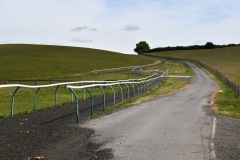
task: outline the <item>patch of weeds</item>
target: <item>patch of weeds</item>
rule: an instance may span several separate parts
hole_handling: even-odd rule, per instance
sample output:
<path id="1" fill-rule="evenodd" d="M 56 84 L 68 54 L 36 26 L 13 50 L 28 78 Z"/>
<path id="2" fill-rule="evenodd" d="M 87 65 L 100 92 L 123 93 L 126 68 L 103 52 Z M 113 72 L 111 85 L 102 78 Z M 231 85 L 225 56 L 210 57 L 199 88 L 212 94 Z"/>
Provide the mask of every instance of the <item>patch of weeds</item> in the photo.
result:
<path id="1" fill-rule="evenodd" d="M 0 120 L 3 119 L 7 118 L 7 115 L 0 115 Z"/>

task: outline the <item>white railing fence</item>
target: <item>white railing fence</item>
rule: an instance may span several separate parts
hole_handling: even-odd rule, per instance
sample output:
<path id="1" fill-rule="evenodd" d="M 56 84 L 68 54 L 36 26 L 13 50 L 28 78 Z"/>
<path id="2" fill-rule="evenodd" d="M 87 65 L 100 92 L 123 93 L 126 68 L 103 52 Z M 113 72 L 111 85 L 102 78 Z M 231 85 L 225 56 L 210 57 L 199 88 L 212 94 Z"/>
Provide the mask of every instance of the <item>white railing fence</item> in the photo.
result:
<path id="1" fill-rule="evenodd" d="M 76 118 L 78 123 L 80 121 L 80 117 L 79 112 L 80 112 L 79 103 L 79 99 L 76 90 L 82 89 L 84 90 L 84 101 L 86 96 L 85 91 L 87 91 L 89 95 L 90 103 L 90 107 L 91 115 L 93 115 L 94 109 L 94 104 L 93 102 L 94 94 L 91 90 L 91 88 L 98 88 L 101 90 L 102 102 L 102 110 L 105 110 L 106 106 L 106 92 L 105 94 L 106 88 L 107 88 L 112 90 L 113 100 L 113 105 L 117 104 L 116 103 L 116 86 L 118 89 L 119 93 L 121 97 L 121 102 L 124 101 L 124 89 L 126 93 L 127 91 L 127 97 L 125 100 L 130 98 L 130 94 L 132 93 L 134 98 L 135 97 L 144 93 L 154 88 L 165 80 L 168 76 L 164 73 L 162 75 L 158 75 L 154 74 L 154 75 L 139 79 L 133 79 L 113 81 L 83 81 L 69 82 L 59 83 L 44 85 L 32 85 L 12 84 L 0 85 L 0 89 L 5 88 L 15 88 L 11 98 L 11 102 L 10 117 L 13 117 L 14 115 L 15 96 L 19 89 L 22 88 L 36 89 L 36 91 L 34 95 L 34 99 L 33 112 L 37 112 L 36 100 L 37 102 L 37 96 L 39 92 L 42 88 L 56 87 L 55 90 L 54 96 L 55 102 L 55 106 L 57 106 L 58 96 L 58 90 L 60 86 L 65 86 L 72 92 L 70 92 L 72 96 L 72 103 L 74 102 L 74 98 L 75 98 L 76 106 Z M 187 78 L 190 80 L 191 76 L 173 76 L 176 78 L 177 77 Z"/>

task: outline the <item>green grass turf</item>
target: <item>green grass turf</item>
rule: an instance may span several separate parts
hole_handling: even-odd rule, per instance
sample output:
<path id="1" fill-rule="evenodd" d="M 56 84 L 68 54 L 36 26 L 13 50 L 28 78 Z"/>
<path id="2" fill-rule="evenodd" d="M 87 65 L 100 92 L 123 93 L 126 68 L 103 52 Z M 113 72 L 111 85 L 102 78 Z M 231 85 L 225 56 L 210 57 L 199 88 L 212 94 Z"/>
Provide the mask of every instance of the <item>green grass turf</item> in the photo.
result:
<path id="1" fill-rule="evenodd" d="M 88 73 L 94 70 L 123 67 L 134 66 L 138 66 L 150 64 L 155 62 L 154 60 L 146 59 L 139 57 L 135 55 L 129 55 L 106 51 L 86 48 L 74 47 L 42 45 L 15 44 L 10 44 L 6 45 L 0 45 L 0 80 L 19 79 L 50 79 L 65 77 L 71 77 L 78 76 L 84 73 Z"/>
<path id="2" fill-rule="evenodd" d="M 191 58 L 199 60 L 208 64 L 215 68 L 221 72 L 233 81 L 240 83 L 240 46 L 235 46 L 237 47 L 230 47 L 213 49 L 203 50 L 191 50 L 175 51 L 161 52 L 151 53 L 149 54 L 160 56 L 180 57 L 187 58 Z"/>

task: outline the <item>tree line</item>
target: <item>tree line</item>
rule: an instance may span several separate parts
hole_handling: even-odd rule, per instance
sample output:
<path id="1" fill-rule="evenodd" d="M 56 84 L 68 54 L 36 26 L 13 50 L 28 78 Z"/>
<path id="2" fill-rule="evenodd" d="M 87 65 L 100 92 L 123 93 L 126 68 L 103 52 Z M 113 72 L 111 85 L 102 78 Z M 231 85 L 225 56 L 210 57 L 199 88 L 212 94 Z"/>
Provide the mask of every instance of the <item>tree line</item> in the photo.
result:
<path id="1" fill-rule="evenodd" d="M 240 44 L 235 44 L 219 45 L 213 44 L 212 42 L 208 42 L 204 45 L 199 45 L 183 46 L 178 46 L 170 47 L 172 46 L 164 47 L 159 47 L 151 49 L 146 41 L 142 41 L 138 43 L 137 42 L 135 50 L 134 51 L 139 54 L 146 53 L 157 52 L 168 51 L 185 50 L 193 50 L 208 49 L 221 48 L 225 47 L 240 46 Z"/>

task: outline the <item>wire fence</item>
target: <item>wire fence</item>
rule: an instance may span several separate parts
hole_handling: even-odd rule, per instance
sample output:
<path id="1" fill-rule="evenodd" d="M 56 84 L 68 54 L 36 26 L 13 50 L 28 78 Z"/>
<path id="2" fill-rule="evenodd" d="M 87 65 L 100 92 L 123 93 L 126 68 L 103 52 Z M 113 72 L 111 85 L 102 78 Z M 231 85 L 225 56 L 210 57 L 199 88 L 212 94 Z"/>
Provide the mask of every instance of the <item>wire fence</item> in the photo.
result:
<path id="1" fill-rule="evenodd" d="M 152 55 L 146 55 L 149 56 L 157 58 L 164 58 L 169 59 L 169 58 L 173 60 L 189 61 L 200 65 L 201 66 L 207 69 L 213 73 L 225 83 L 239 98 L 240 96 L 240 84 L 231 80 L 226 76 L 218 70 L 215 68 L 199 60 L 194 59 L 190 58 L 183 58 L 177 57 L 179 58 L 171 57 L 160 57 Z"/>
<path id="2" fill-rule="evenodd" d="M 226 83 L 227 86 L 239 97 L 240 97 L 240 84 L 231 80 L 226 76 L 222 73 L 213 67 L 205 63 L 198 60 L 192 59 L 186 59 L 194 62 L 195 62 L 200 65 L 214 73 L 216 76 Z"/>
<path id="3" fill-rule="evenodd" d="M 150 57 L 166 59 L 171 60 L 172 60 L 189 61 L 195 63 L 196 63 L 212 72 L 226 84 L 239 98 L 240 96 L 240 84 L 231 80 L 226 76 L 218 70 L 215 68 L 199 60 L 194 59 L 190 58 L 174 57 L 162 57 L 154 55 L 146 54 L 143 55 L 146 56 Z M 186 65 L 187 67 L 187 64 Z"/>

